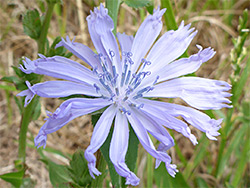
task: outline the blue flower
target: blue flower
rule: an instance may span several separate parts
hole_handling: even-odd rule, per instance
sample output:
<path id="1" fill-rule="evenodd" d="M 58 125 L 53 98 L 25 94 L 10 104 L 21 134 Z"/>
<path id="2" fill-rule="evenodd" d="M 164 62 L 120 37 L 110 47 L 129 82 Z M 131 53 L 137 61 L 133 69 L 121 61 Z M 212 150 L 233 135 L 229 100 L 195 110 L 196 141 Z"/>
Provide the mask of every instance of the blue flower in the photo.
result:
<path id="1" fill-rule="evenodd" d="M 231 87 L 227 82 L 196 77 L 180 77 L 194 72 L 205 62 L 212 58 L 216 52 L 210 48 L 203 49 L 198 44 L 199 52 L 187 58 L 176 59 L 184 53 L 197 32 L 182 22 L 176 31 L 168 31 L 155 42 L 162 28 L 161 18 L 166 9 L 156 9 L 153 15 L 149 15 L 142 24 L 134 37 L 119 33 L 117 35 L 121 50 L 121 54 L 115 37 L 112 32 L 113 28 L 113 21 L 108 15 L 108 10 L 101 4 L 100 9 L 96 8 L 87 18 L 89 32 L 98 55 L 85 45 L 72 41 L 67 37 L 58 43 L 56 47 L 63 46 L 88 64 L 91 68 L 87 68 L 76 62 L 61 56 L 47 57 L 40 55 L 39 59 L 32 61 L 27 58 L 19 68 L 27 74 L 33 73 L 46 75 L 66 80 L 50 81 L 36 84 L 32 86 L 27 82 L 28 89 L 19 93 L 18 96 L 26 96 L 25 105 L 29 103 L 35 95 L 52 98 L 61 97 L 77 94 L 92 96 L 92 98 L 71 98 L 62 103 L 54 113 L 48 113 L 48 117 L 34 140 L 37 147 L 46 146 L 47 135 L 58 130 L 75 118 L 98 110 L 107 107 L 96 124 L 93 133 L 89 147 L 85 150 L 85 157 L 88 162 L 89 172 L 93 178 L 101 174 L 96 167 L 96 158 L 93 154 L 102 146 L 114 122 L 114 128 L 110 148 L 110 158 L 118 174 L 126 178 L 126 184 L 138 185 L 140 180 L 134 173 L 130 171 L 125 162 L 125 156 L 128 148 L 129 128 L 130 123 L 141 144 L 156 160 L 156 169 L 163 161 L 170 175 L 174 177 L 177 171 L 176 165 L 171 164 L 171 157 L 165 152 L 174 145 L 174 141 L 165 127 L 176 130 L 188 138 L 194 145 L 198 142 L 191 132 L 187 122 L 205 133 L 209 139 L 216 141 L 222 120 L 215 120 L 198 110 L 219 109 L 225 107 L 229 108 L 230 100 L 226 98 L 232 95 L 227 92 Z M 173 98 L 180 98 L 194 108 L 148 99 L 152 97 Z M 148 134 L 150 134 L 161 142 L 156 150 Z M 187 123 L 177 118 L 178 116 L 182 117 Z"/>

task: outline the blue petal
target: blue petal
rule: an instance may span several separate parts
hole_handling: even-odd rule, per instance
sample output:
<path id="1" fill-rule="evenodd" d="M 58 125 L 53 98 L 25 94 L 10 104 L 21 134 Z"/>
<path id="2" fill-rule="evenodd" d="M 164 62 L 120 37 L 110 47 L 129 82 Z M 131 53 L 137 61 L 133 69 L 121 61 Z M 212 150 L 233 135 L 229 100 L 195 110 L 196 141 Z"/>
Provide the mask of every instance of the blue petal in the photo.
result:
<path id="1" fill-rule="evenodd" d="M 221 134 L 217 131 L 222 127 L 220 125 L 222 121 L 222 119 L 217 120 L 213 119 L 212 119 L 207 115 L 206 114 L 192 108 L 183 106 L 182 105 L 172 104 L 164 102 L 156 101 L 150 101 L 151 104 L 156 106 L 162 110 L 163 111 L 176 117 L 180 116 L 186 121 L 193 126 L 197 128 L 201 131 L 206 133 L 207 137 L 212 140 L 218 140 L 214 137 L 219 135 Z"/>
<path id="2" fill-rule="evenodd" d="M 171 176 L 175 176 L 175 174 L 178 170 L 177 171 L 176 166 L 171 164 L 171 157 L 166 153 L 161 151 L 157 151 L 154 146 L 146 130 L 143 126 L 142 124 L 135 114 L 131 113 L 131 115 L 128 115 L 127 113 L 127 117 L 138 138 L 140 142 L 150 155 L 152 155 L 152 156 L 160 161 L 164 162 L 168 171 Z M 132 111 L 131 108 L 130 110 Z"/>
<path id="3" fill-rule="evenodd" d="M 153 73 L 155 69 L 160 69 L 180 56 L 184 53 L 197 32 L 197 31 L 193 32 L 193 28 L 189 29 L 191 24 L 184 26 L 184 22 L 182 22 L 177 31 L 169 31 L 162 36 L 155 44 L 150 51 L 147 57 L 147 60 L 152 61 L 152 66 L 151 64 L 150 69 Z"/>
<path id="4" fill-rule="evenodd" d="M 119 111 L 118 111 L 116 116 L 114 130 L 112 137 L 110 148 L 110 158 L 118 174 L 126 178 L 126 184 L 130 184 L 134 186 L 136 186 L 139 184 L 140 180 L 133 172 L 131 172 L 125 163 L 125 158 L 128 147 L 129 133 L 129 129 L 127 120 L 126 116 Z"/>
<path id="5" fill-rule="evenodd" d="M 174 78 L 192 73 L 198 70 L 202 64 L 203 63 L 207 61 L 213 57 L 215 53 L 213 49 L 210 48 L 210 47 L 203 50 L 202 49 L 199 45 L 199 47 L 200 49 L 198 53 L 190 56 L 190 57 L 177 60 L 171 63 L 160 69 L 155 74 L 159 75 L 160 79 L 159 77 L 158 83 L 159 82 L 167 80 Z"/>
<path id="6" fill-rule="evenodd" d="M 91 14 L 87 17 L 88 25 L 89 32 L 93 43 L 98 53 L 100 53 L 107 57 L 108 57 L 108 62 L 109 70 L 112 70 L 112 64 L 115 66 L 119 74 L 121 72 L 121 68 L 119 50 L 118 45 L 116 41 L 116 39 L 112 31 L 114 27 L 114 25 L 113 21 L 109 15 L 108 14 L 108 9 L 104 8 L 103 4 L 100 4 L 100 9 L 96 8 L 95 7 L 94 12 L 90 12 Z M 115 55 L 114 57 L 110 58 L 110 51 L 113 51 Z"/>
<path id="7" fill-rule="evenodd" d="M 213 49 L 210 48 L 210 47 L 203 50 L 201 46 L 197 45 L 198 48 L 200 49 L 198 53 L 190 56 L 191 57 L 186 58 L 182 58 L 173 62 L 172 63 L 160 66 L 154 67 L 149 66 L 150 70 L 152 74 L 152 75 L 156 75 L 160 77 L 157 81 L 157 83 L 181 76 L 189 74 L 194 72 L 198 70 L 203 63 L 207 61 L 213 57 L 215 53 Z M 142 83 L 138 89 L 138 90 L 146 85 L 153 82 L 155 78 L 152 76 L 145 78 Z"/>
<path id="8" fill-rule="evenodd" d="M 182 134 L 186 137 L 190 139 L 191 142 L 195 145 L 198 143 L 195 136 L 192 134 L 190 129 L 185 122 L 182 121 L 176 118 L 170 114 L 165 112 L 160 108 L 154 104 L 151 100 L 140 99 L 139 101 L 144 104 L 143 108 L 141 110 L 146 114 L 152 118 L 156 121 L 168 128 L 173 129 Z"/>
<path id="9" fill-rule="evenodd" d="M 104 111 L 100 118 L 96 124 L 93 132 L 90 144 L 87 149 L 86 149 L 84 154 L 87 161 L 88 161 L 88 165 L 89 171 L 91 176 L 95 179 L 95 178 L 94 174 L 98 176 L 101 174 L 96 168 L 96 158 L 94 155 L 94 154 L 102 145 L 105 141 L 109 133 L 114 117 L 116 113 L 116 108 L 112 105 Z"/>
<path id="10" fill-rule="evenodd" d="M 153 15 L 149 15 L 143 22 L 137 32 L 135 36 L 131 51 L 133 55 L 132 58 L 134 62 L 134 64 L 131 68 L 133 73 L 134 72 L 135 72 L 139 66 L 142 58 L 145 56 L 159 34 L 162 28 L 162 24 L 161 19 L 162 16 L 166 10 L 167 9 L 157 9 L 154 13 Z"/>
<path id="11" fill-rule="evenodd" d="M 97 93 L 95 88 L 93 86 L 81 83 L 77 83 L 68 81 L 48 81 L 43 83 L 39 83 L 32 86 L 30 84 L 27 80 L 26 83 L 28 87 L 28 89 L 23 91 L 16 95 L 19 96 L 26 96 L 25 102 L 25 106 L 29 103 L 35 94 L 42 97 L 52 98 L 63 97 L 69 96 L 75 94 L 89 95 L 91 96 L 100 97 L 100 94 Z"/>
<path id="12" fill-rule="evenodd" d="M 63 46 L 79 58 L 81 59 L 93 68 L 97 67 L 98 68 L 100 69 L 101 68 L 100 63 L 96 57 L 95 57 L 96 55 L 90 48 L 80 43 L 74 42 L 70 40 L 68 36 L 66 38 L 66 42 L 62 37 L 62 40 L 57 44 L 55 48 L 57 48 L 61 46 Z"/>
<path id="13" fill-rule="evenodd" d="M 32 88 L 31 84 L 27 81 L 25 82 L 28 88 L 27 90 L 23 90 L 23 91 L 17 94 L 17 96 L 26 96 L 25 98 L 25 102 L 24 107 L 26 107 L 31 101 L 35 95 L 36 93 Z"/>
<path id="14" fill-rule="evenodd" d="M 132 35 L 127 35 L 124 33 L 117 33 L 117 37 L 120 45 L 121 47 L 121 51 L 124 52 L 130 52 L 131 50 L 134 38 Z"/>
<path id="15" fill-rule="evenodd" d="M 72 98 L 62 103 L 59 108 L 57 108 L 55 112 L 52 114 L 53 113 L 48 114 L 49 117 L 47 118 L 45 123 L 40 130 L 34 141 L 35 141 L 35 146 L 39 147 L 44 146 L 44 149 L 46 145 L 47 135 L 48 134 L 49 134 L 56 131 L 61 128 L 69 122 L 77 117 L 96 111 L 110 104 L 110 102 L 106 100 L 102 99 L 96 99 L 76 98 Z"/>
<path id="16" fill-rule="evenodd" d="M 225 107 L 229 108 L 232 107 L 225 103 L 230 103 L 231 101 L 225 97 L 230 97 L 231 93 L 225 92 L 231 89 L 231 86 L 227 83 L 223 81 L 194 77 L 182 77 L 165 82 L 159 84 L 155 86 L 153 90 L 149 92 L 144 95 L 146 97 L 157 97 L 174 98 L 178 97 L 182 99 L 190 105 L 198 109 L 205 110 L 213 109 L 216 110 Z"/>
<path id="17" fill-rule="evenodd" d="M 27 74 L 33 73 L 45 75 L 76 82 L 91 84 L 92 85 L 98 81 L 97 77 L 88 69 L 80 64 L 72 60 L 59 56 L 53 56 L 55 57 L 44 58 L 40 58 L 36 60 L 32 61 L 26 57 L 26 61 L 24 61 L 24 67 L 20 64 L 20 69 Z"/>
<path id="18" fill-rule="evenodd" d="M 141 111 L 142 110 L 136 110 L 136 109 L 132 111 L 140 121 L 141 123 L 147 131 L 151 134 L 165 146 L 165 151 L 169 149 L 173 146 L 174 146 L 174 141 L 173 139 L 165 128 L 156 121 L 146 114 Z"/>

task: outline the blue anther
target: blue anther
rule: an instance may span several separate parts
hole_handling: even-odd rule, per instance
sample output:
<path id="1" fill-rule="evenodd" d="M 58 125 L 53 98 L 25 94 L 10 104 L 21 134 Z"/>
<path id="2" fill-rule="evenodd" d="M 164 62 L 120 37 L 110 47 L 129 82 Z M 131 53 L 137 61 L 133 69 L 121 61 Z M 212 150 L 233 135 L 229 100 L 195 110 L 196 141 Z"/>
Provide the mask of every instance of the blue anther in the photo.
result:
<path id="1" fill-rule="evenodd" d="M 113 50 L 109 50 L 109 54 L 111 57 L 112 59 L 115 55 L 115 54 Z"/>
<path id="2" fill-rule="evenodd" d="M 127 57 L 132 57 L 133 55 L 133 53 L 131 52 L 127 52 Z"/>
<path id="3" fill-rule="evenodd" d="M 158 81 L 159 79 L 159 75 L 158 75 L 153 83 L 154 86 Z"/>
<path id="4" fill-rule="evenodd" d="M 97 85 L 97 84 L 92 85 L 95 87 L 97 93 L 99 93 L 100 89 Z"/>
<path id="5" fill-rule="evenodd" d="M 135 85 L 133 89 L 135 89 L 140 85 L 142 80 L 140 79 L 139 78 Z"/>
<path id="6" fill-rule="evenodd" d="M 94 67 L 93 69 L 93 73 L 94 75 L 98 75 L 97 68 L 98 67 Z"/>
<path id="7" fill-rule="evenodd" d="M 122 56 L 126 56 L 127 54 L 127 52 L 123 51 L 122 52 Z"/>
<path id="8" fill-rule="evenodd" d="M 140 109 L 144 107 L 144 106 L 143 102 L 142 104 L 141 104 L 136 108 Z"/>
<path id="9" fill-rule="evenodd" d="M 104 74 L 103 73 L 99 73 L 98 76 L 100 79 L 104 79 Z"/>
<path id="10" fill-rule="evenodd" d="M 133 99 L 137 99 L 143 97 L 143 95 L 141 94 L 139 94 L 135 96 L 134 95 Z"/>
<path id="11" fill-rule="evenodd" d="M 128 98 L 128 96 L 127 96 L 123 98 L 124 103 Z"/>
<path id="12" fill-rule="evenodd" d="M 115 87 L 116 95 L 119 96 L 119 90 L 120 89 L 116 88 Z"/>
<path id="13" fill-rule="evenodd" d="M 126 91 L 126 95 L 129 95 L 133 90 L 133 88 L 129 85 L 127 89 L 124 91 Z"/>
<path id="14" fill-rule="evenodd" d="M 129 81 L 131 74 L 131 70 L 129 70 L 126 78 L 125 85 L 127 85 Z"/>
<path id="15" fill-rule="evenodd" d="M 110 99 L 109 97 L 109 101 L 112 101 L 113 103 L 113 99 L 115 96 L 116 95 L 112 93 Z"/>
<path id="16" fill-rule="evenodd" d="M 123 87 L 125 78 L 127 72 L 128 66 L 128 64 L 124 64 L 124 72 L 122 73 L 121 84 L 120 82 L 120 87 Z"/>
<path id="17" fill-rule="evenodd" d="M 116 75 L 116 68 L 113 64 L 112 69 L 114 78 Z"/>
<path id="18" fill-rule="evenodd" d="M 105 83 L 103 79 L 99 79 L 100 83 L 104 86 L 104 88 L 108 90 L 108 92 L 112 95 L 113 94 L 111 88 L 107 85 Z"/>
<path id="19" fill-rule="evenodd" d="M 141 94 L 148 91 L 149 89 L 150 91 L 151 86 L 148 86 L 142 89 L 137 92 L 137 96 L 139 94 Z"/>

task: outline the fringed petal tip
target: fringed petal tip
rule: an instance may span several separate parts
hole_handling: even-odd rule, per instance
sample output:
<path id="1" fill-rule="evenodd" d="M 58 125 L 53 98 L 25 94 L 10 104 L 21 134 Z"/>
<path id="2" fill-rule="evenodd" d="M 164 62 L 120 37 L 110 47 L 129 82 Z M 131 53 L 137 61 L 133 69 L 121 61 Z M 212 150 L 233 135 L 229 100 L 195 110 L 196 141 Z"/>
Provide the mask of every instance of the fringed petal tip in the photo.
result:
<path id="1" fill-rule="evenodd" d="M 173 177 L 175 177 L 176 173 L 179 172 L 176 165 L 174 164 L 170 164 L 169 162 L 165 162 L 165 166 L 169 174 Z M 162 161 L 161 161 L 157 159 L 156 160 L 155 165 L 155 169 L 157 169 L 160 165 Z"/>
<path id="2" fill-rule="evenodd" d="M 203 47 L 202 46 L 197 44 L 196 46 L 199 50 L 199 52 L 195 55 L 193 57 L 200 60 L 202 63 L 206 62 L 213 57 L 216 53 L 217 52 L 213 51 L 215 50 L 210 47 L 203 49 Z"/>
<path id="3" fill-rule="evenodd" d="M 166 8 L 162 9 L 161 10 L 159 5 L 156 10 L 155 8 L 153 11 L 153 14 L 154 18 L 159 19 L 157 20 L 161 20 L 161 19 L 163 15 L 166 11 L 167 9 Z"/>
<path id="4" fill-rule="evenodd" d="M 23 59 L 23 65 L 20 64 L 19 67 L 20 70 L 27 74 L 33 73 L 34 72 L 36 68 L 35 61 L 33 61 L 26 57 L 24 61 Z"/>
<path id="5" fill-rule="evenodd" d="M 166 163 L 166 165 L 165 165 L 168 172 L 172 177 L 175 177 L 176 173 L 179 172 L 176 165 L 174 164 L 170 164 Z"/>
<path id="6" fill-rule="evenodd" d="M 26 96 L 25 98 L 25 102 L 24 107 L 26 107 L 31 101 L 34 97 L 36 93 L 32 88 L 31 84 L 27 81 L 25 82 L 28 88 L 28 89 L 21 92 L 16 95 L 19 96 Z"/>
<path id="7" fill-rule="evenodd" d="M 140 180 L 134 173 L 130 173 L 129 176 L 126 177 L 126 183 L 124 184 L 129 185 L 135 186 L 139 185 L 140 181 Z"/>
<path id="8" fill-rule="evenodd" d="M 56 43 L 55 49 L 59 47 L 64 46 L 64 47 L 70 45 L 74 45 L 75 37 L 74 37 L 72 41 L 70 39 L 68 35 L 66 36 L 66 40 L 62 37 L 61 36 L 61 40 L 57 45 Z"/>
<path id="9" fill-rule="evenodd" d="M 209 126 L 205 133 L 206 133 L 206 136 L 211 140 L 217 140 L 216 136 L 218 136 L 221 134 L 218 132 L 221 127 L 221 125 L 219 124 L 221 124 L 223 119 L 216 120 L 212 119 L 210 121 L 210 125 L 212 126 Z"/>
<path id="10" fill-rule="evenodd" d="M 88 164 L 89 172 L 92 178 L 95 179 L 95 174 L 97 176 L 101 175 L 101 172 L 99 171 L 98 170 L 95 166 L 95 162 L 91 162 L 89 163 Z"/>
<path id="11" fill-rule="evenodd" d="M 101 2 L 100 7 L 100 8 L 99 10 L 96 6 L 94 9 L 94 13 L 93 11 L 90 11 L 90 15 L 88 17 L 87 15 L 87 19 L 88 21 L 92 21 L 94 20 L 98 17 L 102 18 L 108 16 L 108 8 L 107 10 Z"/>
<path id="12" fill-rule="evenodd" d="M 47 136 L 47 135 L 44 131 L 40 130 L 37 136 L 35 137 L 34 142 L 36 147 L 38 148 L 43 146 L 44 150 L 46 146 Z"/>

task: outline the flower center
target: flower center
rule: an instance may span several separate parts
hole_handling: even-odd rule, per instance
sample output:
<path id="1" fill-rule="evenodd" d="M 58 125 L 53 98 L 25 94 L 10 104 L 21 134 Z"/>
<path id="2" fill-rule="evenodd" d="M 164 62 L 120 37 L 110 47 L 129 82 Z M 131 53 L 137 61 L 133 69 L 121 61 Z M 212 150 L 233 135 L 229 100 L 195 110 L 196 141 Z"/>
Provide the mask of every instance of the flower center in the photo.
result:
<path id="1" fill-rule="evenodd" d="M 100 53 L 101 54 L 96 55 L 101 65 L 101 70 L 97 70 L 97 68 L 93 68 L 93 72 L 98 78 L 100 83 L 95 83 L 94 86 L 96 88 L 96 92 L 101 95 L 102 98 L 112 101 L 120 110 L 122 112 L 130 114 L 129 110 L 126 110 L 126 106 L 141 108 L 143 107 L 143 104 L 139 104 L 135 101 L 142 97 L 144 93 L 151 91 L 159 78 L 159 76 L 157 76 L 154 82 L 149 86 L 142 88 L 139 87 L 142 82 L 147 76 L 151 75 L 151 71 L 144 71 L 145 67 L 150 65 L 152 63 L 143 58 L 141 62 L 139 70 L 136 72 L 131 72 L 131 67 L 134 63 L 131 58 L 133 54 L 130 52 L 122 52 L 122 61 L 123 65 L 122 68 L 122 72 L 118 75 L 116 68 L 116 63 L 122 63 L 113 61 L 115 54 L 111 49 L 109 52 L 109 58 Z"/>

